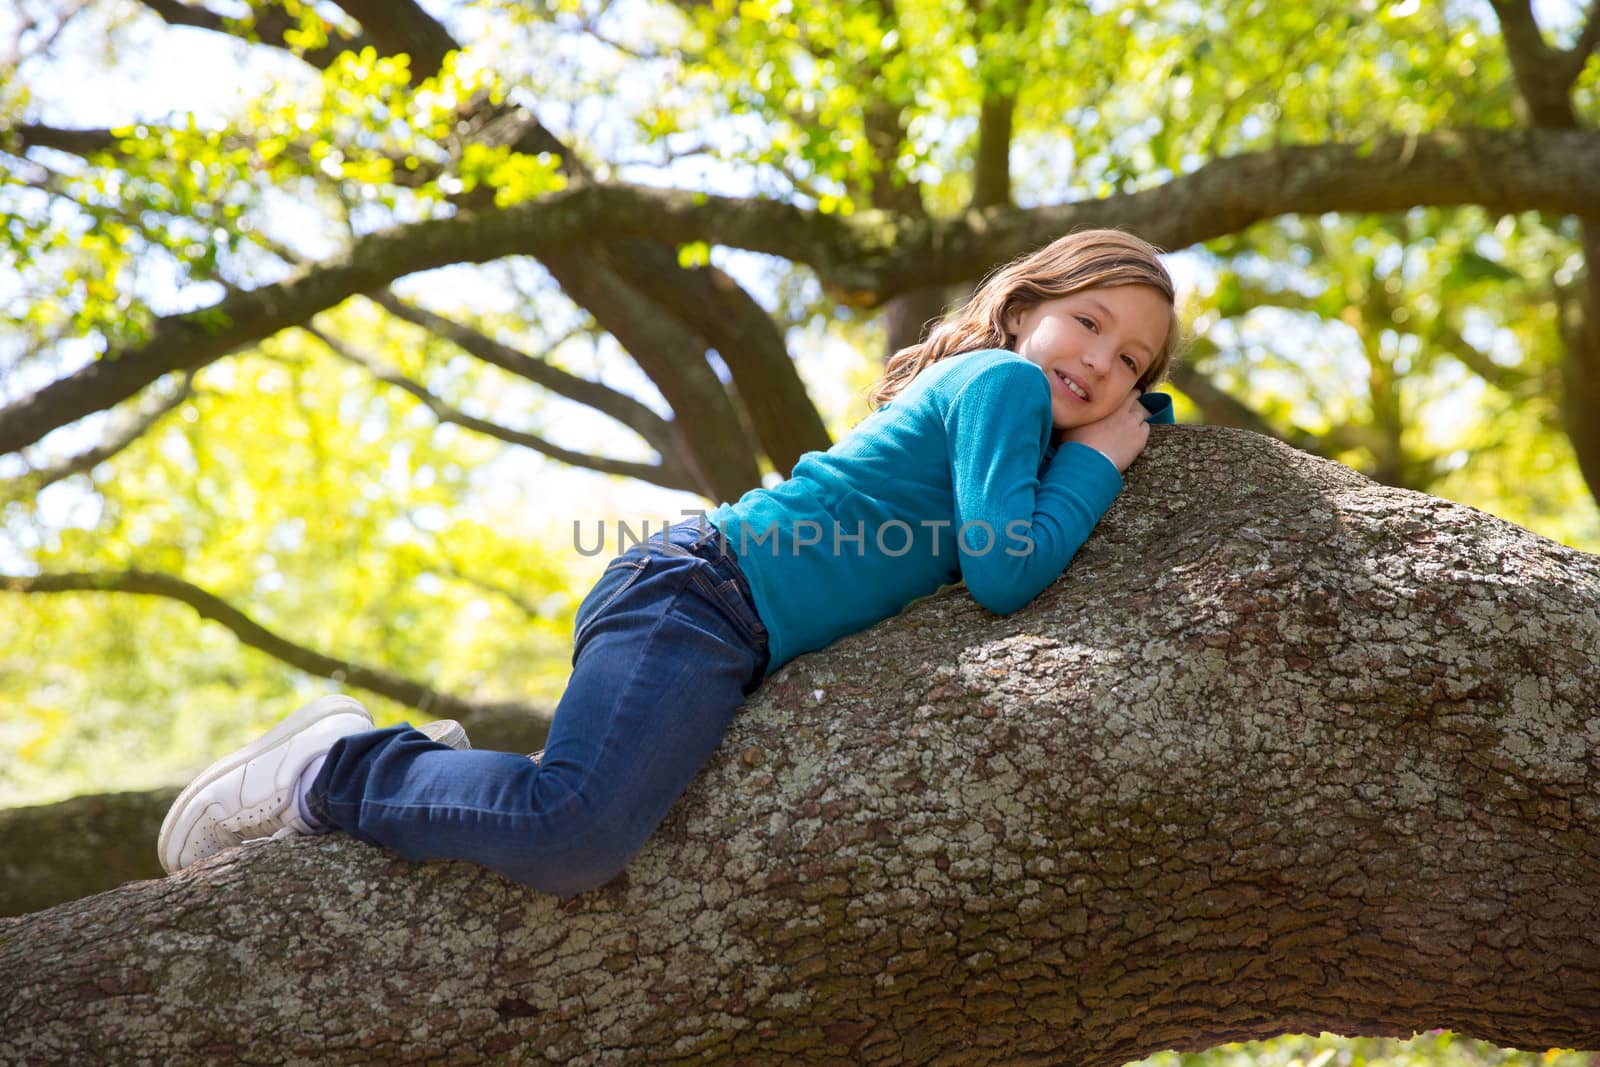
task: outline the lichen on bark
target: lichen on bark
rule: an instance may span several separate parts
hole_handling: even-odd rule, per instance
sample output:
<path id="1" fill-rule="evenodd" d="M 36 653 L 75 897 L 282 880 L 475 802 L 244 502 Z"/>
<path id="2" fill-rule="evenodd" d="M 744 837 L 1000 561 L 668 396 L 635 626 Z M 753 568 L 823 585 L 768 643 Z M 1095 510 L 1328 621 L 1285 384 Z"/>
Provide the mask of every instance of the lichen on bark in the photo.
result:
<path id="1" fill-rule="evenodd" d="M 1060 582 L 1015 616 L 991 617 L 958 589 L 916 603 L 897 618 L 778 671 L 738 717 L 728 739 L 643 853 L 612 885 L 566 902 L 532 893 L 467 864 L 411 865 L 337 836 L 248 847 L 164 881 L 142 882 L 0 925 L 0 1060 L 258 1059 L 641 1062 L 1123 1062 L 1154 1051 L 1302 1030 L 1395 1035 L 1440 1026 L 1522 1047 L 1600 1047 L 1600 703 L 1591 690 L 1600 665 L 1600 561 L 1455 504 L 1373 485 L 1349 471 L 1238 430 L 1158 430 L 1117 503 Z"/>

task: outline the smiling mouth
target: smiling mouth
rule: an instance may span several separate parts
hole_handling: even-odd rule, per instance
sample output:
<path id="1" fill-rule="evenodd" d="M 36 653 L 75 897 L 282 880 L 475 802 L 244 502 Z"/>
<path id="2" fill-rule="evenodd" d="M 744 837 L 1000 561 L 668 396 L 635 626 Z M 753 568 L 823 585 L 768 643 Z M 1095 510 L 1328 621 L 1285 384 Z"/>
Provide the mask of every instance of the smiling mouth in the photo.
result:
<path id="1" fill-rule="evenodd" d="M 1087 402 L 1089 397 L 1085 390 L 1067 377 L 1062 372 L 1056 371 L 1057 376 L 1062 382 L 1067 389 L 1079 398 Z"/>

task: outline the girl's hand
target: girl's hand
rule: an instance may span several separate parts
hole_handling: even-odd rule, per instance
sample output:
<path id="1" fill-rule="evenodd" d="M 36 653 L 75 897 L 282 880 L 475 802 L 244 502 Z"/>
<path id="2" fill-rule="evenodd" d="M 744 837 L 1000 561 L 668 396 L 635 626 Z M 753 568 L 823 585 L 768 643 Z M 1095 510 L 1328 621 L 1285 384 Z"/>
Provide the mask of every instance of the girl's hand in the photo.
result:
<path id="1" fill-rule="evenodd" d="M 1139 401 L 1140 390 L 1133 388 L 1120 407 L 1109 415 L 1097 421 L 1065 431 L 1064 440 L 1076 441 L 1095 449 L 1103 454 L 1115 465 L 1119 472 L 1124 472 L 1145 448 L 1150 431 L 1146 419 L 1149 414 Z"/>

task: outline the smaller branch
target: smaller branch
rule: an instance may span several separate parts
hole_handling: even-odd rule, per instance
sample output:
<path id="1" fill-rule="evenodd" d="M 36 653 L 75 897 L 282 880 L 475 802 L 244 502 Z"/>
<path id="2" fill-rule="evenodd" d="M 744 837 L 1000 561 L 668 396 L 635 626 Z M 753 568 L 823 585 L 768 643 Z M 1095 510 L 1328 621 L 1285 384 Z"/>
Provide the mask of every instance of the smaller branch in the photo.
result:
<path id="1" fill-rule="evenodd" d="M 1571 53 L 1551 48 L 1544 39 L 1532 9 L 1531 0 L 1490 0 L 1501 26 L 1506 51 L 1511 63 L 1520 101 L 1527 121 L 1536 127 L 1568 129 L 1577 125 L 1570 98 L 1572 83 L 1582 68 L 1582 58 L 1574 66 Z"/>
<path id="2" fill-rule="evenodd" d="M 661 151 L 659 155 L 653 158 L 635 157 L 619 157 L 610 162 L 610 168 L 613 173 L 625 168 L 638 167 L 664 168 L 674 163 L 693 158 L 706 158 L 719 163 L 727 162 L 728 158 L 716 145 L 709 141 L 701 141 L 685 148 L 674 149 L 663 143 L 653 147 L 660 147 Z"/>
<path id="3" fill-rule="evenodd" d="M 66 128 L 37 123 L 20 123 L 2 132 L 8 139 L 3 149 L 17 156 L 31 148 L 48 148 L 85 159 L 99 153 L 109 153 L 120 160 L 128 157 L 120 148 L 123 136 L 111 128 Z M 255 149 L 259 143 L 255 138 L 242 135 L 232 128 L 220 128 L 210 131 L 220 135 L 222 146 L 227 149 Z M 309 143 L 293 142 L 288 146 L 286 154 L 291 154 L 311 172 Z M 190 131 L 141 120 L 137 125 L 157 134 L 172 133 L 182 135 Z"/>
<path id="4" fill-rule="evenodd" d="M 549 613 L 543 611 L 516 590 L 470 572 L 451 550 L 452 539 L 440 535 L 433 530 L 421 527 L 408 518 L 408 523 L 416 536 L 430 544 L 437 558 L 427 560 L 428 567 L 476 589 L 493 594 L 505 600 L 530 621 L 548 621 Z"/>
<path id="5" fill-rule="evenodd" d="M 142 5 L 170 25 L 203 29 L 232 36 L 232 32 L 223 16 L 201 6 L 183 3 L 176 0 L 138 0 Z"/>
<path id="6" fill-rule="evenodd" d="M 31 32 L 37 33 L 40 29 L 40 22 L 21 11 L 6 54 L 0 57 L 6 75 L 14 74 L 16 66 L 31 56 L 48 54 L 73 18 L 79 15 L 90 6 L 91 0 L 78 0 L 74 3 L 60 5 L 63 9 L 57 13 L 54 25 L 35 42 L 29 52 L 24 56 L 21 43 L 24 36 Z"/>
<path id="7" fill-rule="evenodd" d="M 1012 200 L 1012 180 L 1010 164 L 1014 117 L 1017 101 L 1015 94 L 999 92 L 986 87 L 980 108 L 979 133 L 971 208 L 978 210 L 1011 204 Z"/>
<path id="8" fill-rule="evenodd" d="M 788 183 L 793 191 L 815 202 L 820 200 L 828 193 L 794 170 L 787 161 L 780 158 L 765 160 L 766 165 L 771 167 L 775 171 Z"/>
<path id="9" fill-rule="evenodd" d="M 20 123 L 7 131 L 7 141 L 21 141 L 20 145 L 7 144 L 6 150 L 20 156 L 28 147 L 49 148 L 82 157 L 114 149 L 119 141 L 109 128 L 66 129 L 35 123 Z"/>
<path id="10" fill-rule="evenodd" d="M 643 480 L 669 488 L 696 491 L 696 484 L 685 471 L 664 461 L 659 465 L 603 458 L 562 448 L 534 434 L 509 428 L 465 413 L 444 401 L 420 384 L 361 356 L 316 328 L 308 325 L 301 327 L 324 344 L 339 357 L 364 368 L 378 380 L 398 388 L 414 397 L 432 412 L 439 420 L 512 444 L 533 450 L 569 465 Z"/>
<path id="11" fill-rule="evenodd" d="M 1169 379 L 1199 408 L 1207 423 L 1213 425 L 1245 429 L 1274 438 L 1283 439 L 1283 435 L 1260 414 L 1223 390 L 1208 377 L 1187 362 L 1173 364 Z"/>
<path id="12" fill-rule="evenodd" d="M 594 40 L 630 58 L 641 61 L 659 61 L 667 58 L 666 54 L 659 51 L 644 51 L 610 37 L 599 29 L 599 17 L 584 17 L 577 26 L 580 31 Z"/>
<path id="13" fill-rule="evenodd" d="M 662 308 L 667 308 L 719 352 L 731 376 L 732 393 L 746 430 L 779 472 L 787 473 L 806 451 L 825 450 L 832 442 L 789 352 L 783 330 L 734 278 L 714 266 L 680 269 L 671 250 L 651 241 L 620 241 L 607 250 L 606 256 L 626 281 Z"/>
<path id="14" fill-rule="evenodd" d="M 127 160 L 129 155 L 120 148 L 121 137 L 110 128 L 64 128 L 24 122 L 8 130 L 0 130 L 0 150 L 39 166 L 23 154 L 30 148 L 52 149 L 87 160 L 99 153 L 108 153 L 116 160 Z M 398 188 L 416 189 L 440 178 L 447 168 L 435 160 L 427 160 L 408 168 L 404 154 L 384 154 L 391 165 L 389 184 Z M 312 164 L 311 142 L 301 139 L 286 142 L 281 155 L 299 166 L 304 174 L 321 181 L 320 171 Z M 260 140 L 232 129 L 216 130 L 225 149 L 256 151 Z M 149 122 L 142 122 L 142 126 L 158 135 L 168 132 L 182 134 L 188 131 L 175 130 Z M 462 197 L 451 197 L 452 201 L 459 203 Z"/>
<path id="15" fill-rule="evenodd" d="M 192 395 L 192 373 L 186 373 L 170 395 L 157 397 L 119 427 L 115 427 L 105 440 L 79 454 L 63 458 L 51 464 L 34 468 L 25 474 L 9 480 L 0 491 L 0 495 L 34 496 L 48 486 L 78 473 L 85 473 L 122 451 L 146 433 L 167 414 L 181 405 Z"/>
<path id="16" fill-rule="evenodd" d="M 1545 384 L 1542 375 L 1529 373 L 1517 367 L 1497 364 L 1485 353 L 1467 341 L 1454 326 L 1441 321 L 1436 323 L 1426 338 L 1427 342 L 1436 346 L 1444 353 L 1452 357 L 1491 386 L 1513 397 L 1524 396 L 1524 390 L 1532 384 L 1538 384 L 1542 390 Z"/>
<path id="17" fill-rule="evenodd" d="M 34 594 L 77 592 L 112 592 L 161 597 L 184 603 L 204 619 L 218 623 L 233 632 L 240 641 L 306 673 L 364 689 L 432 716 L 459 718 L 485 712 L 513 711 L 531 715 L 542 715 L 541 709 L 518 702 L 476 702 L 445 694 L 393 672 L 332 657 L 294 643 L 269 630 L 230 604 L 204 589 L 169 574 L 134 569 L 116 572 L 82 572 L 48 573 L 30 577 L 0 574 L 0 591 Z"/>
<path id="18" fill-rule="evenodd" d="M 530 620 L 540 621 L 549 620 L 549 613 L 541 611 L 538 607 L 514 590 L 466 572 L 453 561 L 447 558 L 441 568 L 446 573 L 457 580 L 486 592 L 496 595 L 504 599 Z"/>
<path id="19" fill-rule="evenodd" d="M 460 47 L 447 28 L 414 0 L 338 0 L 338 6 L 359 23 L 380 55 L 408 54 L 413 83 L 418 83 L 438 73 L 447 55 Z"/>
<path id="20" fill-rule="evenodd" d="M 1200 410 L 1208 424 L 1248 430 L 1280 440 L 1307 453 L 1328 456 L 1331 451 L 1365 446 L 1360 435 L 1352 427 L 1339 427 L 1320 435 L 1292 425 L 1285 429 L 1274 425 L 1257 411 L 1224 390 L 1189 360 L 1174 363 L 1169 378 Z M 1190 356 L 1215 349 L 1209 341 L 1201 339 L 1191 347 Z"/>
<path id="21" fill-rule="evenodd" d="M 597 251 L 553 250 L 538 257 L 569 299 L 589 312 L 601 328 L 609 332 L 659 390 L 674 414 L 673 430 L 682 437 L 683 445 L 674 457 L 693 475 L 697 493 L 713 499 L 734 499 L 760 481 L 756 445 L 726 384 L 717 376 L 707 360 L 708 340 L 670 305 L 663 305 L 620 270 L 615 261 L 627 255 L 628 242 L 616 242 Z M 681 276 L 672 257 L 673 276 Z"/>
<path id="22" fill-rule="evenodd" d="M 298 27 L 300 19 L 278 4 L 252 5 L 256 19 L 248 24 L 221 15 L 207 8 L 171 0 L 138 0 L 142 5 L 171 25 L 204 29 L 254 44 L 260 44 L 289 52 L 314 67 L 326 68 L 339 54 L 358 51 L 373 44 L 365 34 L 350 35 L 324 22 L 328 38 L 327 45 L 309 52 L 300 52 L 290 45 L 286 33 Z"/>
<path id="23" fill-rule="evenodd" d="M 545 127 L 531 111 L 513 104 L 495 106 L 480 96 L 461 109 L 457 134 L 459 144 L 480 144 L 491 148 L 509 147 L 517 152 L 529 155 L 550 154 L 561 158 L 561 172 L 575 179 L 589 177 L 587 169 L 574 158 L 574 152 Z"/>
<path id="24" fill-rule="evenodd" d="M 1545 93 L 1559 92 L 1564 98 L 1570 91 L 1572 84 L 1581 73 L 1590 53 L 1600 46 L 1600 0 L 1591 0 L 1584 25 L 1572 47 L 1564 50 L 1552 47 L 1544 39 L 1529 0 L 1490 0 L 1501 25 L 1519 84 L 1526 96 L 1532 83 Z"/>
<path id="25" fill-rule="evenodd" d="M 664 457 L 673 457 L 677 446 L 669 423 L 646 405 L 614 389 L 569 373 L 509 347 L 468 326 L 402 301 L 386 289 L 370 297 L 391 314 L 453 343 L 475 357 L 567 398 L 595 409 L 635 431 Z"/>
<path id="26" fill-rule="evenodd" d="M 1563 59 L 1568 65 L 1567 75 L 1569 83 L 1576 80 L 1581 73 L 1590 55 L 1600 48 L 1600 0 L 1591 0 L 1584 26 L 1572 48 L 1563 53 Z"/>

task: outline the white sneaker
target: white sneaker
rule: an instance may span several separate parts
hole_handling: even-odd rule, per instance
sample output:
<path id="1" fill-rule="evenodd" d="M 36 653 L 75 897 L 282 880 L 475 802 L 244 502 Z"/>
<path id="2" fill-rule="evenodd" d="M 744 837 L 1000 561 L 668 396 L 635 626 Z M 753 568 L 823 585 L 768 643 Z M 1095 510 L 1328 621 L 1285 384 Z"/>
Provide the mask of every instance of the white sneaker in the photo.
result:
<path id="1" fill-rule="evenodd" d="M 458 721 L 451 719 L 429 721 L 417 729 L 431 740 L 444 744 L 456 750 L 463 750 L 471 748 L 465 729 Z"/>
<path id="2" fill-rule="evenodd" d="M 164 869 L 172 874 L 198 861 L 249 840 L 271 837 L 284 832 L 313 833 L 300 817 L 295 804 L 295 786 L 301 772 L 317 757 L 325 755 L 339 738 L 373 729 L 372 717 L 361 704 L 349 696 L 335 695 L 317 699 L 291 714 L 258 740 L 229 754 L 203 771 L 179 796 L 163 821 L 158 840 L 158 853 Z"/>

